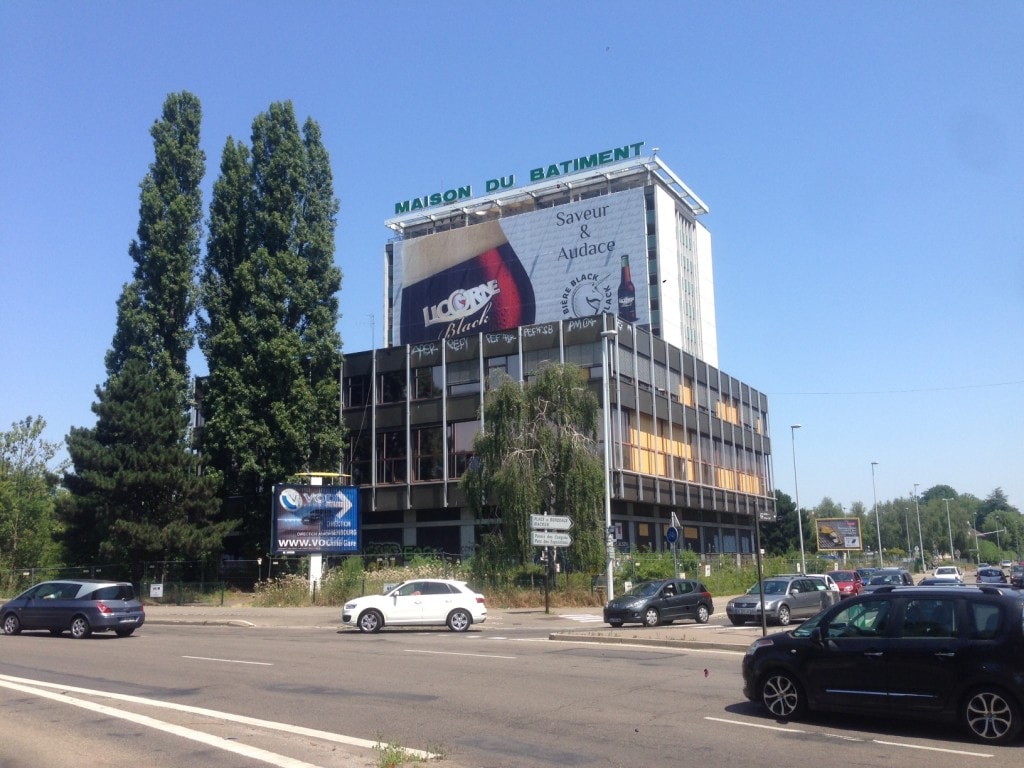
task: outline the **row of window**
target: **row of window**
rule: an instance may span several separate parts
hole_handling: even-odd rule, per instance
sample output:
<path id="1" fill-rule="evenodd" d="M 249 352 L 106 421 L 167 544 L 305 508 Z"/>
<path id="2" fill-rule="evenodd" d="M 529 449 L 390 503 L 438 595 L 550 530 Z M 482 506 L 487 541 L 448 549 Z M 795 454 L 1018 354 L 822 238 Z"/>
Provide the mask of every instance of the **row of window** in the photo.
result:
<path id="1" fill-rule="evenodd" d="M 728 394 L 716 392 L 705 383 L 652 363 L 650 359 L 638 354 L 634 360 L 633 355 L 624 355 L 620 361 L 621 373 L 631 381 L 638 379 L 642 389 L 650 390 L 650 380 L 658 391 L 670 392 L 673 400 L 714 415 L 726 422 L 762 433 L 764 414 L 754 406 Z M 445 391 L 448 396 L 480 394 L 480 368 L 478 360 L 448 362 L 446 376 L 440 365 L 411 368 L 408 385 L 405 370 L 377 373 L 377 404 L 389 404 L 440 397 Z M 485 358 L 484 373 L 485 388 L 489 389 L 502 373 L 515 380 L 523 378 L 518 354 Z M 564 350 L 565 361 L 592 370 L 592 378 L 600 378 L 601 352 L 599 343 L 572 346 Z M 366 406 L 370 401 L 370 376 L 352 376 L 345 380 L 344 407 Z M 540 366 L 551 359 L 551 350 L 533 350 L 522 354 L 527 381 Z"/>

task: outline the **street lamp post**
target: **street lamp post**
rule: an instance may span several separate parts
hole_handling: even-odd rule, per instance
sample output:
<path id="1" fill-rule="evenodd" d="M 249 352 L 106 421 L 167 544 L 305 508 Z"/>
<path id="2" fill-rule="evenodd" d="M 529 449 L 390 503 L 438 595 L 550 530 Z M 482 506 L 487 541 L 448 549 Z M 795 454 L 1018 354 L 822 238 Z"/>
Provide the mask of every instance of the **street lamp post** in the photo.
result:
<path id="1" fill-rule="evenodd" d="M 949 534 L 949 550 L 951 561 L 954 557 L 954 551 L 952 530 L 949 506 L 949 501 L 952 499 L 943 498 L 945 505 L 947 516 L 947 523 Z"/>
<path id="2" fill-rule="evenodd" d="M 804 542 L 802 528 L 802 515 L 800 509 L 798 484 L 797 479 L 797 466 L 795 446 L 795 430 L 801 428 L 801 424 L 795 424 L 791 426 L 791 435 L 794 475 L 794 484 L 796 511 L 797 519 L 801 561 L 801 573 L 806 573 L 806 566 Z"/>
<path id="3" fill-rule="evenodd" d="M 606 546 L 606 584 L 607 600 L 612 600 L 614 596 L 614 536 L 611 517 L 611 495 L 612 491 L 611 470 L 611 440 L 612 434 L 610 412 L 610 370 L 608 350 L 609 342 L 617 338 L 617 329 L 601 331 L 602 345 L 603 381 L 602 403 L 603 407 L 605 495 L 604 503 Z"/>
<path id="4" fill-rule="evenodd" d="M 873 512 L 876 523 L 878 554 L 878 559 L 879 567 L 883 567 L 882 544 L 880 529 L 880 524 L 878 515 L 876 486 L 875 479 L 875 466 L 879 463 L 872 460 L 871 464 L 873 495 Z"/>
<path id="5" fill-rule="evenodd" d="M 922 573 L 925 569 L 922 530 L 919 505 L 919 500 L 917 491 L 919 484 L 915 482 L 914 487 L 914 496 L 917 520 L 919 532 L 919 549 L 921 560 Z"/>

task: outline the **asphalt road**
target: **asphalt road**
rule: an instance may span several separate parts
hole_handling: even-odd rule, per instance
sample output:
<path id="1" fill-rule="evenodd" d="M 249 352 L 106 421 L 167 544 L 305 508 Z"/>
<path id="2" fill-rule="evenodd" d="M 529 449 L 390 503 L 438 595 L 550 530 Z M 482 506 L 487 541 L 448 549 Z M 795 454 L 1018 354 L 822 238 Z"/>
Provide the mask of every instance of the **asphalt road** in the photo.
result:
<path id="1" fill-rule="evenodd" d="M 743 644 L 715 648 L 677 639 L 688 634 L 726 632 L 726 627 L 683 625 L 651 630 L 612 630 L 587 619 L 593 611 L 553 617 L 539 612 L 492 612 L 491 621 L 466 633 L 396 629 L 369 636 L 340 626 L 335 609 L 294 609 L 263 619 L 208 612 L 202 618 L 149 611 L 150 622 L 129 639 L 99 636 L 80 642 L 33 632 L 0 639 L 0 767 L 7 768 L 65 766 L 70 760 L 89 766 L 169 768 L 193 764 L 211 768 L 269 765 L 293 768 L 380 765 L 381 754 L 370 747 L 377 741 L 441 755 L 448 767 L 665 766 L 696 760 L 709 768 L 808 762 L 887 767 L 894 761 L 913 768 L 981 762 L 993 768 L 1017 768 L 1024 745 L 998 748 L 978 745 L 932 724 L 895 724 L 872 719 L 818 718 L 802 723 L 775 723 L 741 696 L 740 662 Z M 647 646 L 662 630 L 676 634 L 674 645 Z M 599 639 L 612 632 L 617 643 Z"/>

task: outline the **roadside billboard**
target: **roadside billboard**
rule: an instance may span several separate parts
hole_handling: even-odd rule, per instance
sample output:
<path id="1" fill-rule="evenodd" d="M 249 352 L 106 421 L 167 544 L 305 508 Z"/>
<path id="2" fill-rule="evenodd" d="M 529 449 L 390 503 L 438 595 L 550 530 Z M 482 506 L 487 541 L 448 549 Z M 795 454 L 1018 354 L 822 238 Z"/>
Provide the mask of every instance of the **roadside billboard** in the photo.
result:
<path id="1" fill-rule="evenodd" d="M 825 518 L 815 520 L 817 547 L 818 551 L 863 551 L 863 545 L 860 528 L 860 520 L 856 518 Z"/>
<path id="2" fill-rule="evenodd" d="M 354 486 L 279 484 L 274 486 L 272 518 L 273 554 L 355 553 L 359 551 L 359 524 L 358 489 Z"/>
<path id="3" fill-rule="evenodd" d="M 616 313 L 625 320 L 643 325 L 650 323 L 644 189 L 633 189 L 397 242 L 394 246 L 392 342 L 397 345 L 441 340 L 475 332 L 505 330 L 524 325 Z"/>

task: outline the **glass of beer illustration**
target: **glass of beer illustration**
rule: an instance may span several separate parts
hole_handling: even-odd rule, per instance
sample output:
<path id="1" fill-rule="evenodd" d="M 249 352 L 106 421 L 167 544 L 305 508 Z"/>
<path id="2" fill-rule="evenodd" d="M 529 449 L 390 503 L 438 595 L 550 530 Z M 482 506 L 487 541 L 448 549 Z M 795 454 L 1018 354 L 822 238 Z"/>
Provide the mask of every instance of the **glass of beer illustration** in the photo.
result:
<path id="1" fill-rule="evenodd" d="M 492 221 L 422 237 L 402 244 L 404 267 L 400 323 L 401 343 L 417 343 L 455 337 L 469 333 L 507 329 L 533 323 L 535 318 L 535 298 L 532 284 L 524 268 L 497 221 Z"/>

